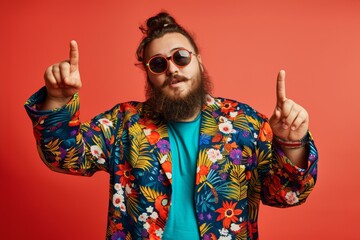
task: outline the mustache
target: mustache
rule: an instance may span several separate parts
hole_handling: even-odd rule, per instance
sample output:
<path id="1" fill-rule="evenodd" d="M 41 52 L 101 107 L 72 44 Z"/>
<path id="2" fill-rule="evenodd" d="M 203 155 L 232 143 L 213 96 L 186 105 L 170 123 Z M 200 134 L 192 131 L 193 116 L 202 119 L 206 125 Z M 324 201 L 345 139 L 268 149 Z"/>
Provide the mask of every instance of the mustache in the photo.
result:
<path id="1" fill-rule="evenodd" d="M 177 75 L 172 75 L 167 78 L 166 79 L 163 84 L 162 87 L 162 88 L 167 86 L 174 82 L 180 82 L 189 80 L 190 78 L 176 74 Z"/>

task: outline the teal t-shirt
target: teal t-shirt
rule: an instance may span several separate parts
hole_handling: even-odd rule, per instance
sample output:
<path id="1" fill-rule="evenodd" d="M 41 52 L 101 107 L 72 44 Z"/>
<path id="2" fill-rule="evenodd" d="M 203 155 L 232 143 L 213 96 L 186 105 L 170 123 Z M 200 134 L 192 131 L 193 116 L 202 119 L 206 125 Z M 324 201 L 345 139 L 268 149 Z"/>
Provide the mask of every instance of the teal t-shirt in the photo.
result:
<path id="1" fill-rule="evenodd" d="M 167 124 L 169 135 L 171 152 L 172 154 L 172 196 L 168 219 L 164 230 L 163 239 L 180 240 L 188 239 L 195 240 L 200 239 L 200 236 L 196 219 L 196 215 L 194 199 L 194 193 L 196 173 L 196 163 L 198 154 L 198 150 L 200 129 L 200 113 L 195 120 L 191 122 L 170 122 Z"/>

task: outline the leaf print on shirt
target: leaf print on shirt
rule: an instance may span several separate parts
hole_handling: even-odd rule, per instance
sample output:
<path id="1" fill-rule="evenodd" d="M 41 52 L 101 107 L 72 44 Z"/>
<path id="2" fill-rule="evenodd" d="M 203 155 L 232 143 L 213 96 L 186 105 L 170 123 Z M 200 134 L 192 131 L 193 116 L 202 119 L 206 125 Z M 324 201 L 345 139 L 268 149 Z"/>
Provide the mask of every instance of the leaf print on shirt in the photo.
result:
<path id="1" fill-rule="evenodd" d="M 231 180 L 229 185 L 228 186 L 228 190 L 225 194 L 226 197 L 235 201 L 240 201 L 246 198 L 247 196 L 247 192 L 248 188 L 246 179 L 246 175 L 245 166 L 243 165 L 237 165 L 232 168 L 232 169 L 229 176 L 230 180 Z"/>

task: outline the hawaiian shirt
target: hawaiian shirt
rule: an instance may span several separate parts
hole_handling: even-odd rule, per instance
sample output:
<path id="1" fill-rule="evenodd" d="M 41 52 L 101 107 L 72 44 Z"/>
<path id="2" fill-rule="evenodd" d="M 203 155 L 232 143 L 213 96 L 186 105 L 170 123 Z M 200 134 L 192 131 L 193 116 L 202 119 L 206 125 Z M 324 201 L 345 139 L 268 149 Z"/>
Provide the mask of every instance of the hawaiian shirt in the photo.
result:
<path id="1" fill-rule="evenodd" d="M 122 103 L 84 123 L 79 122 L 79 98 L 76 93 L 71 101 L 61 108 L 44 111 L 37 110 L 39 105 L 45 100 L 46 89 L 42 88 L 24 104 L 33 124 L 33 129 L 40 157 L 49 168 L 58 172 L 76 175 L 89 176 L 100 170 L 108 172 L 110 176 L 109 189 L 110 193 L 106 239 L 161 239 L 166 223 L 171 205 L 172 183 L 172 156 L 166 122 L 145 102 L 130 102 Z M 303 204 L 314 187 L 316 180 L 318 155 L 310 132 L 307 146 L 309 150 L 307 169 L 301 169 L 294 165 L 272 141 L 273 135 L 267 118 L 247 105 L 233 100 L 207 96 L 201 115 L 201 122 L 194 197 L 197 221 L 201 239 L 258 239 L 259 235 L 257 222 L 260 200 L 264 204 L 277 207 L 289 207 Z"/>

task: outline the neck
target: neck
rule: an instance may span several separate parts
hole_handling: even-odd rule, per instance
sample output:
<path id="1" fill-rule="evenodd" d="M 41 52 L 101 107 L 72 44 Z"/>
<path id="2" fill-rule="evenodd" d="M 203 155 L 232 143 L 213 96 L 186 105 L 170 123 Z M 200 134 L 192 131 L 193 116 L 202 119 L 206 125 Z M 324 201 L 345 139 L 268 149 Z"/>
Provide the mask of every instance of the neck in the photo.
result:
<path id="1" fill-rule="evenodd" d="M 195 120 L 199 114 L 200 113 L 200 109 L 198 106 L 198 108 L 194 113 L 193 115 L 189 117 L 178 121 L 179 122 L 190 122 Z"/>

